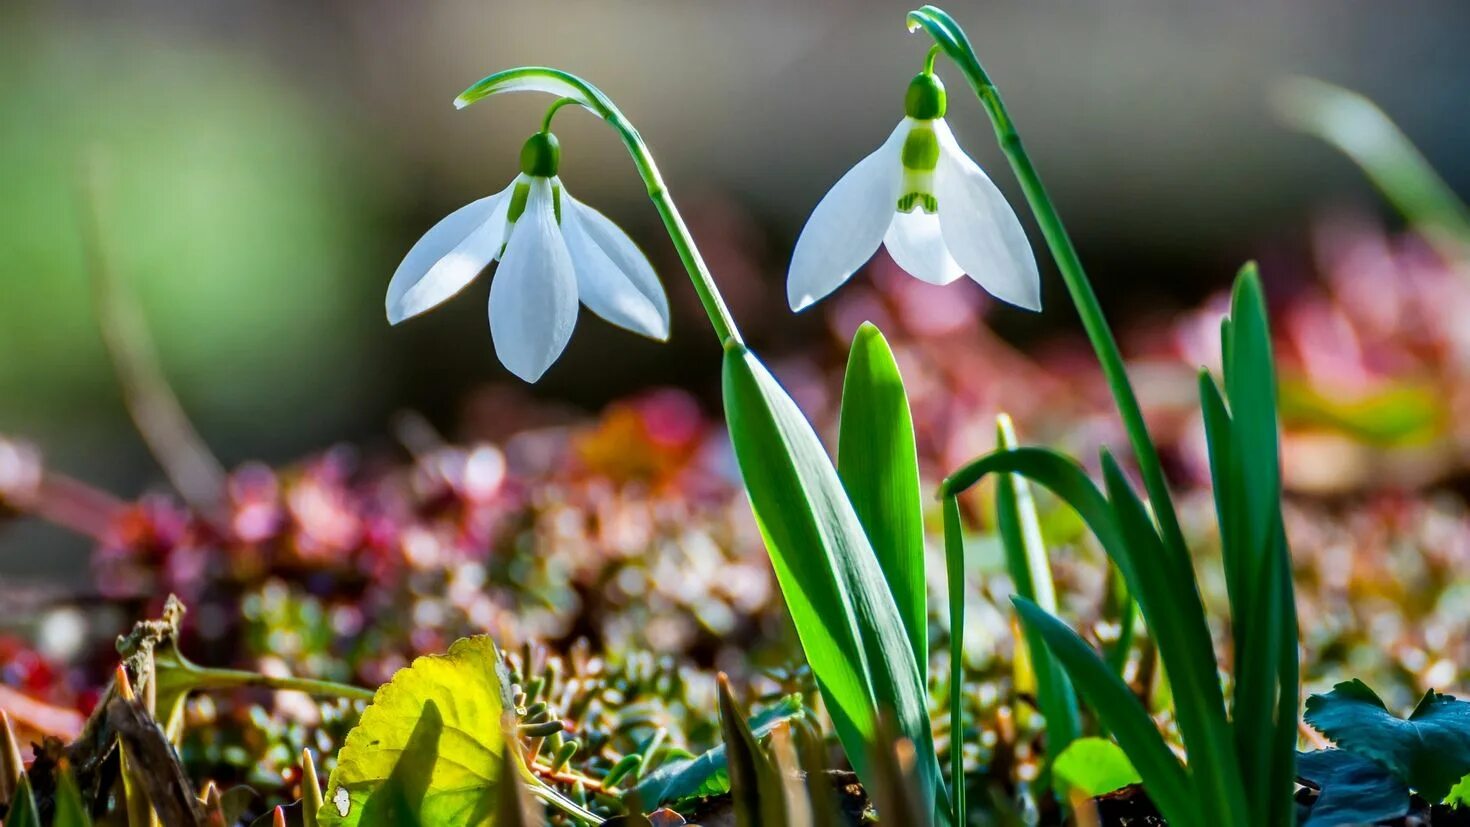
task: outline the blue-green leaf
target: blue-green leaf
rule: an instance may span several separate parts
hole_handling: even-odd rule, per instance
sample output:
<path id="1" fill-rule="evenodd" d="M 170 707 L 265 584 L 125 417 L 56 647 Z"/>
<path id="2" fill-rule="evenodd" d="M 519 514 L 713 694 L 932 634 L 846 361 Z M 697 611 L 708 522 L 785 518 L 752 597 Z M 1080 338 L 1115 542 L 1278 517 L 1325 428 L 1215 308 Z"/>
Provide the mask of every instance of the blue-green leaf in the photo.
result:
<path id="1" fill-rule="evenodd" d="M 1402 818 L 1410 809 L 1409 791 L 1403 780 L 1375 761 L 1343 749 L 1329 749 L 1296 754 L 1297 778 L 1320 791 L 1301 827 L 1337 827 L 1349 824 L 1377 824 Z"/>
<path id="2" fill-rule="evenodd" d="M 1379 697 L 1360 680 L 1338 683 L 1328 694 L 1311 696 L 1307 701 L 1305 718 L 1308 723 L 1342 748 L 1378 762 L 1399 776 L 1430 803 L 1440 803 L 1463 776 L 1470 774 L 1470 703 L 1429 690 L 1406 720 L 1399 718 L 1388 711 Z"/>
<path id="3" fill-rule="evenodd" d="M 842 395 L 837 466 L 844 488 L 868 536 L 905 627 L 919 669 L 927 684 L 928 644 L 928 618 L 923 519 L 919 472 L 913 424 L 903 381 L 891 350 L 877 326 L 865 322 L 858 330 L 851 345 Z"/>

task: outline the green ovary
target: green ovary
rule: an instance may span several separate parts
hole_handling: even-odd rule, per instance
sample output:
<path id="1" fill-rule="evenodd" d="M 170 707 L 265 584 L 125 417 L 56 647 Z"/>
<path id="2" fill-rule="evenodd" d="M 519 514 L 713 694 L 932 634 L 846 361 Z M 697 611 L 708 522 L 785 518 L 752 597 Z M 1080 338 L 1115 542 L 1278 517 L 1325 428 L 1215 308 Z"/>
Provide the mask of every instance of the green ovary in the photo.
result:
<path id="1" fill-rule="evenodd" d="M 897 201 L 897 211 L 908 213 L 919 207 L 931 215 L 937 212 L 938 203 L 934 191 L 934 178 L 939 155 L 938 140 L 929 121 L 920 121 L 913 126 L 905 140 L 902 150 L 903 175 L 900 196 Z"/>

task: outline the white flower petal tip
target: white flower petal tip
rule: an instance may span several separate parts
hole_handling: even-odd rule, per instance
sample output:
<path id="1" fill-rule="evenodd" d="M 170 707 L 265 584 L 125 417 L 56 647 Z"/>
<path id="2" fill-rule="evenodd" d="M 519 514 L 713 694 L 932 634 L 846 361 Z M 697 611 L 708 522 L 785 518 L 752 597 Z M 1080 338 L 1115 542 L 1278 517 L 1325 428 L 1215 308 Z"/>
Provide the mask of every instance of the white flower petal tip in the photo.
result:
<path id="1" fill-rule="evenodd" d="M 573 198 L 563 189 L 563 210 L 562 229 L 573 264 L 580 301 L 599 316 L 616 325 L 658 341 L 667 341 L 670 330 L 670 309 L 666 294 L 652 266 L 630 237 L 600 212 Z"/>
<path id="2" fill-rule="evenodd" d="M 883 144 L 848 171 L 822 198 L 807 221 L 797 241 L 787 276 L 788 303 L 793 311 L 800 312 L 837 289 L 876 252 L 894 219 L 895 207 L 903 177 L 901 151 L 912 125 L 906 118 L 894 130 Z"/>
<path id="3" fill-rule="evenodd" d="M 963 270 L 995 297 L 1021 308 L 1036 311 L 1041 309 L 1039 273 L 1033 251 L 1017 215 L 1000 191 L 973 160 L 960 148 L 947 124 L 941 119 L 934 124 L 941 151 L 936 176 L 939 221 L 943 239 L 949 253 Z"/>
<path id="4" fill-rule="evenodd" d="M 434 308 L 462 290 L 493 260 L 503 242 L 510 192 L 509 188 L 478 200 L 455 211 L 437 223 L 415 243 L 396 270 L 390 282 L 385 299 L 385 310 L 389 322 L 394 325 Z"/>
<path id="5" fill-rule="evenodd" d="M 578 291 L 572 260 L 555 217 L 550 180 L 536 177 L 532 182 L 524 213 L 516 220 L 491 288 L 488 308 L 492 338 L 498 358 L 514 374 L 530 384 L 539 380 L 564 350 L 575 325 L 578 308 Z"/>

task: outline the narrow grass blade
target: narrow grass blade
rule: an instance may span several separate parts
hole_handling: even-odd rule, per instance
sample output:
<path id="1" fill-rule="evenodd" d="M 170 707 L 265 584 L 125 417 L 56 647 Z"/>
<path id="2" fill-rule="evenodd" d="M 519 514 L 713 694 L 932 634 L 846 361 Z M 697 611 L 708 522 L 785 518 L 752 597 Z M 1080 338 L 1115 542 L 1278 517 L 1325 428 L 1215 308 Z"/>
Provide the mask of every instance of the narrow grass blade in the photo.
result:
<path id="1" fill-rule="evenodd" d="M 315 762 L 309 749 L 302 749 L 302 766 L 303 772 L 301 781 L 302 789 L 301 799 L 303 811 L 303 817 L 306 824 L 311 825 L 317 825 L 317 816 L 323 805 L 323 796 L 317 773 Z"/>
<path id="2" fill-rule="evenodd" d="M 733 445 L 755 515 L 804 650 L 829 706 L 839 738 L 859 775 L 866 780 L 868 766 L 865 754 L 874 736 L 877 710 L 891 710 L 900 732 L 914 743 L 919 756 L 918 779 L 930 800 L 941 804 L 938 766 L 929 725 L 925 688 L 898 610 L 868 539 L 830 460 L 807 420 L 762 363 L 744 346 L 734 343 L 726 346 L 723 377 L 726 412 Z"/>
<path id="3" fill-rule="evenodd" d="M 877 327 L 865 322 L 853 338 L 845 376 L 841 407 L 837 467 L 842 483 L 871 543 L 907 633 L 922 678 L 927 685 L 928 642 L 928 620 L 923 521 L 919 472 L 913 424 L 904 385 L 891 349 Z"/>
<path id="4" fill-rule="evenodd" d="M 1151 799 L 1171 824 L 1195 825 L 1215 822 L 1204 817 L 1185 770 L 1167 746 L 1152 719 L 1128 687 L 1096 654 L 1088 644 L 1062 622 L 1024 598 L 1014 597 L 1013 602 L 1027 627 L 1035 629 L 1065 668 L 1087 702 L 1120 745 L 1138 772 Z"/>
<path id="5" fill-rule="evenodd" d="M 1131 561 L 1130 589 L 1136 596 L 1171 682 L 1177 719 L 1190 757 L 1192 775 L 1199 793 L 1220 824 L 1246 825 L 1245 796 L 1228 722 L 1211 639 L 1191 562 L 1167 547 L 1155 531 L 1146 509 L 1112 456 L 1104 451 L 1103 466 L 1106 485 Z"/>
<path id="6" fill-rule="evenodd" d="M 718 678 L 719 721 L 726 750 L 731 799 L 735 822 L 738 827 L 757 827 L 768 824 L 774 827 L 785 827 L 785 792 L 774 766 L 760 746 L 746 722 L 746 716 L 734 697 L 727 677 L 722 672 Z"/>
<path id="7" fill-rule="evenodd" d="M 32 788 L 28 776 L 22 775 L 11 799 L 5 821 L 6 827 L 41 827 L 40 819 Z"/>
<path id="8" fill-rule="evenodd" d="M 949 646 L 950 730 L 951 784 L 951 814 L 956 825 L 967 825 L 966 786 L 964 776 L 963 743 L 964 724 L 963 699 L 965 603 L 964 550 L 963 529 L 957 498 L 951 495 L 943 498 L 943 526 L 946 561 L 950 641 Z"/>
<path id="9" fill-rule="evenodd" d="M 998 479 L 996 498 L 998 526 L 1006 554 L 1008 570 L 1019 594 L 1050 613 L 1056 613 L 1056 596 L 1045 544 L 1029 484 L 1019 475 L 1005 474 Z M 1046 722 L 1047 767 L 1081 733 L 1076 695 L 1070 681 L 1039 635 L 1027 627 L 1026 644 L 1036 676 L 1038 704 Z M 1008 416 L 1002 414 L 997 421 L 997 445 L 1008 450 L 1018 447 L 1013 424 Z"/>
<path id="10" fill-rule="evenodd" d="M 1444 240 L 1451 240 L 1460 245 L 1470 245 L 1470 211 L 1393 121 L 1369 99 L 1357 93 L 1319 80 L 1299 77 L 1287 80 L 1275 90 L 1272 99 L 1279 119 L 1288 126 L 1318 137 L 1345 154 L 1358 165 L 1386 198 L 1406 219 Z"/>
<path id="11" fill-rule="evenodd" d="M 57 777 L 57 784 L 54 796 L 53 827 L 92 827 L 93 822 L 70 767 L 63 762 Z"/>

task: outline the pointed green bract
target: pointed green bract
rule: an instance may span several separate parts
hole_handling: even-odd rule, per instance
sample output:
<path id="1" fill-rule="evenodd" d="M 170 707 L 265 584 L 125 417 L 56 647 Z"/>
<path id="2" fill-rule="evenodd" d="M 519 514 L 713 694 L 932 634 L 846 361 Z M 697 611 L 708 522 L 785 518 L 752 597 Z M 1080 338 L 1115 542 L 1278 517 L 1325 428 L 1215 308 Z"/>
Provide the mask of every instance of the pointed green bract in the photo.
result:
<path id="1" fill-rule="evenodd" d="M 902 378 L 888 344 L 877 327 L 865 322 L 854 336 L 847 365 L 841 405 L 837 469 L 853 507 L 866 532 L 904 624 L 921 676 L 927 676 L 928 650 L 928 619 L 923 520 L 918 462 L 912 418 Z"/>
<path id="2" fill-rule="evenodd" d="M 90 827 L 93 823 L 76 783 L 75 777 L 69 768 L 63 767 L 58 774 L 54 802 L 53 827 Z"/>
<path id="3" fill-rule="evenodd" d="M 32 788 L 28 776 L 22 775 L 15 789 L 5 821 L 6 827 L 41 827 L 40 820 Z"/>
<path id="4" fill-rule="evenodd" d="M 391 825 L 462 825 L 483 823 L 497 804 L 506 744 L 506 700 L 498 653 L 488 637 L 479 636 L 458 640 L 445 655 L 421 656 L 376 691 L 375 698 L 346 738 L 328 782 L 325 802 L 318 819 L 321 827 L 387 827 Z"/>
<path id="5" fill-rule="evenodd" d="M 729 784 L 726 772 L 727 759 L 725 745 L 719 744 L 697 757 L 668 762 L 642 778 L 636 788 L 636 792 L 642 801 L 655 806 L 698 795 L 715 795 L 728 791 Z M 747 726 L 758 739 L 767 736 L 778 726 L 805 714 L 802 696 L 798 694 L 788 696 L 747 719 Z"/>
<path id="6" fill-rule="evenodd" d="M 929 799 L 939 802 L 939 776 L 929 724 L 925 689 L 898 611 L 871 545 L 833 466 L 810 424 L 762 363 L 744 346 L 733 343 L 726 345 L 723 376 L 726 415 L 735 452 L 755 516 L 806 655 L 825 698 L 844 749 L 861 778 L 867 779 L 870 768 L 865 755 L 875 735 L 878 711 L 891 710 L 901 734 L 915 744 L 918 780 Z"/>

